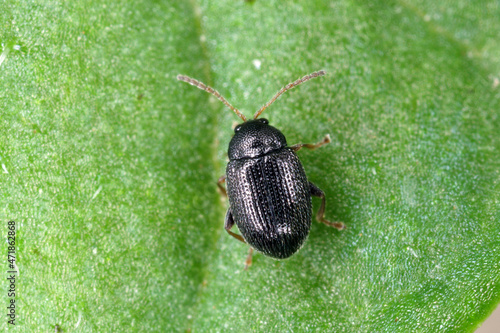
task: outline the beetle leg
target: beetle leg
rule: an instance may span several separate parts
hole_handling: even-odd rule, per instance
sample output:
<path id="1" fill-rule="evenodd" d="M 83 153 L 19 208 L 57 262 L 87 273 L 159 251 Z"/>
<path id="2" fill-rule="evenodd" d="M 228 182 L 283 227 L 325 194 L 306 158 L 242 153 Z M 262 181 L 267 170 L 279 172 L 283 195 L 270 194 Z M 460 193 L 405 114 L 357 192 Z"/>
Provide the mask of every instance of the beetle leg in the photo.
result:
<path id="1" fill-rule="evenodd" d="M 323 140 L 317 143 L 313 144 L 297 144 L 290 147 L 290 148 L 295 152 L 299 150 L 304 147 L 313 150 L 331 142 L 331 140 L 329 134 L 327 134 L 323 139 Z"/>
<path id="2" fill-rule="evenodd" d="M 346 229 L 345 225 L 341 222 L 331 222 L 325 219 L 324 217 L 326 201 L 324 192 L 319 188 L 311 182 L 309 182 L 310 188 L 310 194 L 313 196 L 320 197 L 322 200 L 320 208 L 316 216 L 316 218 L 318 221 L 323 223 L 329 226 L 331 226 L 339 230 Z"/>
<path id="3" fill-rule="evenodd" d="M 230 230 L 234 225 L 235 224 L 232 213 L 230 209 L 229 208 L 226 214 L 224 227 L 227 232 L 232 236 L 238 240 L 244 243 L 246 243 L 246 242 L 242 236 L 235 233 Z"/>
<path id="4" fill-rule="evenodd" d="M 253 248 L 251 247 L 250 246 L 249 251 L 247 258 L 245 262 L 245 266 L 244 269 L 247 270 L 248 270 L 249 267 L 252 263 Z"/>
<path id="5" fill-rule="evenodd" d="M 222 183 L 225 183 L 226 179 L 226 175 L 222 175 L 218 180 L 217 185 L 220 190 L 225 197 L 227 197 L 227 193 L 225 188 L 222 185 Z"/>
<path id="6" fill-rule="evenodd" d="M 235 223 L 232 214 L 232 213 L 229 208 L 226 214 L 224 229 L 232 236 L 238 240 L 244 243 L 246 243 L 246 242 L 243 237 L 230 231 L 230 230 L 234 225 Z M 244 269 L 247 270 L 252 263 L 253 248 L 249 246 L 249 252 L 245 261 L 245 265 Z"/>

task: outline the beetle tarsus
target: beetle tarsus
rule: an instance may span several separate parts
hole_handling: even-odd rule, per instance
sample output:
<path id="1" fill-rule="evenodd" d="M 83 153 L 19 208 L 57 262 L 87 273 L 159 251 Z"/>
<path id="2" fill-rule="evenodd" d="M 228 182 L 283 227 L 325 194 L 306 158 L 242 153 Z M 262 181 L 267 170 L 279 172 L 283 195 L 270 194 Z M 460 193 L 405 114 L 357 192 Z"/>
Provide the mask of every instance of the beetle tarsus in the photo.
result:
<path id="1" fill-rule="evenodd" d="M 244 270 L 248 270 L 249 266 L 251 266 L 252 263 L 253 249 L 251 246 L 249 249 L 249 252 L 245 261 L 245 265 Z"/>
<path id="2" fill-rule="evenodd" d="M 323 218 L 323 219 L 318 218 L 318 221 L 325 224 L 325 225 L 333 227 L 339 230 L 343 230 L 347 228 L 346 227 L 344 223 L 340 222 L 331 222 Z"/>
<path id="3" fill-rule="evenodd" d="M 319 142 L 314 144 L 297 144 L 290 147 L 294 152 L 296 152 L 304 147 L 312 150 L 316 149 L 322 146 L 331 142 L 331 139 L 329 134 L 326 134 L 322 141 Z"/>

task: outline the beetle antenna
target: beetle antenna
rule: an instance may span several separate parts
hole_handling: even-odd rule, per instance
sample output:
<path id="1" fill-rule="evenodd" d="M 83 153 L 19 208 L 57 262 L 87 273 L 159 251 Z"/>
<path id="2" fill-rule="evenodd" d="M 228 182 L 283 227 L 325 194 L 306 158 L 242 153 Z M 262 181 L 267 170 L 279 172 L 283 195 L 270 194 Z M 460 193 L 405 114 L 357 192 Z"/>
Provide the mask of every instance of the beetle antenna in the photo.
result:
<path id="1" fill-rule="evenodd" d="M 280 95 L 281 95 L 288 90 L 292 89 L 300 84 L 305 82 L 311 79 L 316 77 L 325 75 L 327 73 L 326 72 L 322 70 L 320 71 L 314 72 L 299 79 L 291 83 L 290 83 L 281 89 L 273 98 L 254 114 L 254 118 L 252 119 L 257 119 L 267 107 L 269 107 L 272 103 L 278 99 Z"/>
<path id="2" fill-rule="evenodd" d="M 178 80 L 186 82 L 215 96 L 216 97 L 223 103 L 240 117 L 243 121 L 247 121 L 247 119 L 239 110 L 234 107 L 216 90 L 194 79 L 187 76 L 182 75 L 178 75 L 177 78 Z"/>

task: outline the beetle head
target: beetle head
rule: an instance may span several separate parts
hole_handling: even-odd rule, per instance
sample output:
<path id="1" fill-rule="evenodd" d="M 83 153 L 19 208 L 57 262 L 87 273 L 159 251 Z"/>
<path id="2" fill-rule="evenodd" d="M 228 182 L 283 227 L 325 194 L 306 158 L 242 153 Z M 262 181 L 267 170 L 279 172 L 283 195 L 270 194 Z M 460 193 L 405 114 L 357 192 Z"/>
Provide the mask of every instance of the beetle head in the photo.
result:
<path id="1" fill-rule="evenodd" d="M 285 136 L 279 130 L 272 126 L 270 126 L 268 120 L 264 118 L 246 121 L 240 124 L 235 127 L 235 134 L 230 142 L 228 152 L 228 156 L 230 160 L 245 158 L 252 158 L 264 155 L 275 150 L 285 147 L 287 144 Z"/>

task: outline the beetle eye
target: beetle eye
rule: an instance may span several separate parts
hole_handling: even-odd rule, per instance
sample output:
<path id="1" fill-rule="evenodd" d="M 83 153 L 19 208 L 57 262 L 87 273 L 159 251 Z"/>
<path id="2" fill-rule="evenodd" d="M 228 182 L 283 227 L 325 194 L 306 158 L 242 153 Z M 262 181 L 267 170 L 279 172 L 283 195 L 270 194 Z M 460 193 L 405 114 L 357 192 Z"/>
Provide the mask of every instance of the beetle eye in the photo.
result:
<path id="1" fill-rule="evenodd" d="M 234 129 L 234 131 L 235 133 L 239 131 L 241 129 L 241 125 L 237 125 Z"/>
<path id="2" fill-rule="evenodd" d="M 269 124 L 269 121 L 265 118 L 261 118 L 259 119 L 258 120 L 258 121 L 264 124 Z"/>

